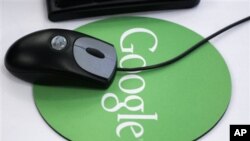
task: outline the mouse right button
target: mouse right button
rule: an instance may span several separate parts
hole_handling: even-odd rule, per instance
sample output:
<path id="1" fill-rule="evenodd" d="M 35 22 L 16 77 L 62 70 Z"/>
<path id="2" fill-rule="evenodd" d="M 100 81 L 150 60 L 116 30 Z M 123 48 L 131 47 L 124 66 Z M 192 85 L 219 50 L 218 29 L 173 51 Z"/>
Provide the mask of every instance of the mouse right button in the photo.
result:
<path id="1" fill-rule="evenodd" d="M 112 45 L 100 40 L 94 38 L 86 37 L 81 37 L 75 41 L 73 49 L 73 54 L 76 62 L 80 67 L 81 68 L 89 73 L 102 78 L 109 81 L 113 78 L 114 72 L 116 68 L 116 62 L 117 58 L 116 57 L 116 53 L 115 49 Z"/>

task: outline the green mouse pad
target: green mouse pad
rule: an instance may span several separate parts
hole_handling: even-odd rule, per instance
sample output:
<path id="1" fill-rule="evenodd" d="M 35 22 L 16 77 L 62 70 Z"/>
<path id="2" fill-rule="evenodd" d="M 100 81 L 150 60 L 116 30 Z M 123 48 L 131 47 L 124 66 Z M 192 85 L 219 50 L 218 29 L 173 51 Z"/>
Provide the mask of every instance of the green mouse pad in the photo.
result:
<path id="1" fill-rule="evenodd" d="M 229 71 L 222 57 L 212 44 L 208 43 L 203 47 L 197 50 L 180 61 L 169 66 L 153 70 L 138 72 L 117 72 L 114 80 L 111 86 L 105 90 L 101 90 L 79 87 L 58 87 L 34 85 L 33 90 L 35 103 L 41 115 L 48 124 L 52 128 L 66 139 L 76 141 L 188 141 L 197 139 L 201 137 L 215 126 L 222 117 L 226 110 L 230 100 L 231 92 L 231 83 Z M 202 39 L 203 37 L 189 29 L 174 23 L 158 19 L 142 17 L 120 17 L 97 21 L 77 28 L 76 31 L 82 32 L 111 43 L 115 46 L 117 53 L 119 67 L 134 67 L 145 66 L 165 61 L 178 55 Z"/>

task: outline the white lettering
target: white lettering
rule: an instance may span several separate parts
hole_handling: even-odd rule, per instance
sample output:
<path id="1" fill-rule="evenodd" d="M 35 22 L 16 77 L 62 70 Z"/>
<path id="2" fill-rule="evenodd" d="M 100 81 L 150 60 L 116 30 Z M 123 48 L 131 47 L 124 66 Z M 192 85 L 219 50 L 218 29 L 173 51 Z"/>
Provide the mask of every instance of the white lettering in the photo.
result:
<path id="1" fill-rule="evenodd" d="M 236 129 L 235 134 L 234 132 L 234 136 L 238 136 L 236 135 L 241 136 L 239 129 Z"/>
<path id="2" fill-rule="evenodd" d="M 142 125 L 136 122 L 123 122 L 125 123 L 121 123 L 116 129 L 116 133 L 118 137 L 121 137 L 121 132 L 124 128 L 129 127 L 130 127 L 130 128 L 132 132 L 135 137 L 135 138 L 139 138 L 143 135 L 144 131 L 144 129 Z M 137 133 L 135 129 L 136 127 L 140 129 L 139 130 Z"/>
<path id="3" fill-rule="evenodd" d="M 141 76 L 130 74 L 131 75 L 126 75 L 121 78 L 119 82 L 119 88 L 124 92 L 130 94 L 135 94 L 139 93 L 144 90 L 145 86 L 145 81 Z M 137 88 L 133 89 L 124 88 L 122 85 L 122 83 L 126 81 L 130 80 L 133 79 L 140 80 L 141 84 L 141 86 Z"/>
<path id="4" fill-rule="evenodd" d="M 146 66 L 146 61 L 142 56 L 135 54 L 129 54 L 121 58 L 120 63 L 121 64 L 119 64 L 122 69 L 124 67 L 123 64 L 125 61 L 138 59 L 142 61 L 144 63 L 142 65 L 143 67 Z M 141 71 L 135 71 L 133 72 L 128 72 L 131 73 L 137 73 Z"/>
<path id="5" fill-rule="evenodd" d="M 116 135 L 121 138 L 121 132 L 126 128 L 130 129 L 135 138 L 139 138 L 143 136 L 144 132 L 144 127 L 139 123 L 132 120 L 138 120 L 136 121 L 143 120 L 158 120 L 158 114 L 156 113 L 151 115 L 147 114 L 143 114 L 144 112 L 144 103 L 143 99 L 139 96 L 137 95 L 145 89 L 146 82 L 145 81 L 142 76 L 135 74 L 141 72 L 139 71 L 136 71 L 132 72 L 127 72 L 128 74 L 124 76 L 120 79 L 118 84 L 121 91 L 127 94 L 125 98 L 124 102 L 120 101 L 116 94 L 110 93 L 105 94 L 102 98 L 101 103 L 101 105 L 105 111 L 110 112 L 118 112 L 120 109 L 125 108 L 129 111 L 133 112 L 137 112 L 134 114 L 117 114 L 118 125 L 116 129 Z M 150 50 L 148 51 L 155 52 L 158 46 L 158 39 L 155 33 L 150 30 L 143 28 L 132 28 L 123 33 L 120 39 L 120 43 L 121 51 L 124 53 L 128 53 L 122 57 L 119 63 L 119 64 L 122 69 L 127 61 L 128 65 L 131 62 L 138 61 L 142 62 L 142 67 L 147 65 L 146 64 L 146 60 L 140 55 L 134 53 L 134 43 L 130 43 L 130 46 L 125 47 L 124 44 L 125 40 L 131 35 L 137 33 L 144 33 L 148 34 L 154 38 L 154 42 L 152 47 L 148 49 Z M 134 86 L 137 88 L 129 88 L 123 83 L 130 82 L 129 80 L 136 80 L 136 81 L 139 85 Z M 123 120 L 129 120 L 122 123 L 120 122 Z M 141 111 L 143 113 L 138 114 L 137 111 Z M 133 102 L 133 106 L 129 105 Z M 110 105 L 114 103 L 112 102 L 116 103 L 114 105 Z"/>
<path id="6" fill-rule="evenodd" d="M 104 110 L 108 111 L 109 112 L 114 112 L 118 111 L 122 106 L 123 108 L 123 104 L 120 104 L 119 101 L 118 97 L 114 94 L 112 93 L 108 93 L 106 94 L 102 97 L 102 99 L 101 104 Z M 105 106 L 105 102 L 108 98 L 109 99 L 112 98 L 116 101 L 116 106 L 115 106 L 112 108 L 108 108 Z"/>
<path id="7" fill-rule="evenodd" d="M 158 114 L 156 113 L 153 115 L 128 115 L 118 114 L 118 122 L 121 120 L 158 120 Z"/>
<path id="8" fill-rule="evenodd" d="M 125 48 L 123 45 L 124 40 L 129 36 L 132 34 L 137 33 L 147 33 L 154 37 L 155 42 L 152 48 L 150 48 L 148 49 L 152 52 L 156 52 L 155 51 L 158 45 L 158 39 L 156 35 L 151 31 L 147 29 L 143 28 L 134 28 L 132 29 L 131 29 L 123 33 L 120 40 L 120 45 L 122 52 L 131 53 L 135 52 L 134 51 L 134 45 L 132 42 L 129 48 Z"/>
<path id="9" fill-rule="evenodd" d="M 139 111 L 139 109 L 142 113 L 144 110 L 144 103 L 141 97 L 140 97 L 136 95 L 131 95 L 127 97 L 126 97 L 125 101 L 120 103 L 118 98 L 115 94 L 109 93 L 103 96 L 101 104 L 102 104 L 103 109 L 109 112 L 115 112 L 119 110 L 119 109 L 123 107 L 131 111 Z M 105 104 L 105 101 L 107 101 L 107 99 L 111 99 L 111 98 L 115 100 L 116 101 L 116 105 L 115 106 L 111 108 L 107 108 Z M 135 101 L 135 100 L 140 102 L 140 104 L 136 106 L 129 106 L 128 103 L 130 101 Z"/>
<path id="10" fill-rule="evenodd" d="M 241 129 L 242 136 L 247 133 L 247 130 L 245 129 Z"/>

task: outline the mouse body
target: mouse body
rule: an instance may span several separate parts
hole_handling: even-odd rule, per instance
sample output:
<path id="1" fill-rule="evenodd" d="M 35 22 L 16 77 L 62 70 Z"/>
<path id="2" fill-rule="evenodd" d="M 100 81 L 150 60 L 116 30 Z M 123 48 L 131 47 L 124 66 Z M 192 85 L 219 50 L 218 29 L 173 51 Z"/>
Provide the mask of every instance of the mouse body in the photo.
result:
<path id="1" fill-rule="evenodd" d="M 52 85 L 68 85 L 70 84 L 90 87 L 107 88 L 111 84 L 115 74 L 117 61 L 116 52 L 113 45 L 85 34 L 74 31 L 61 29 L 48 29 L 46 30 L 38 31 L 25 36 L 14 43 L 7 52 L 5 58 L 5 66 L 12 74 L 21 79 L 35 84 Z"/>

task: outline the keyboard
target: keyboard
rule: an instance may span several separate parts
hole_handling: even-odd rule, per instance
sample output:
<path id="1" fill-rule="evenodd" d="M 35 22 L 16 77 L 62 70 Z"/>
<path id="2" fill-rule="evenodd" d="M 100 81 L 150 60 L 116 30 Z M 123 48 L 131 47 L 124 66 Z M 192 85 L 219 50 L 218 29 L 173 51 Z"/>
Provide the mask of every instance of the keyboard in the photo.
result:
<path id="1" fill-rule="evenodd" d="M 201 0 L 47 0 L 48 14 L 49 19 L 52 21 L 60 21 L 73 19 L 80 18 L 96 16 L 104 15 L 108 15 L 122 13 L 127 13 L 143 11 L 156 10 L 173 9 L 190 8 L 196 6 L 199 2 Z"/>

